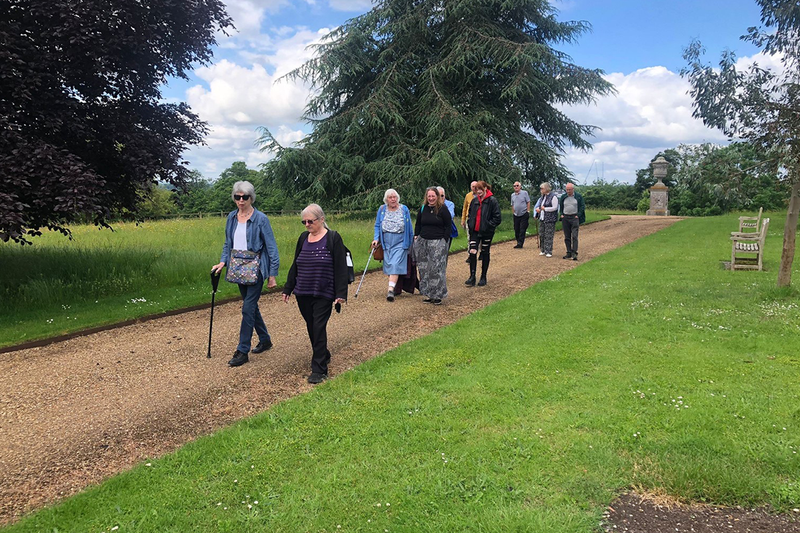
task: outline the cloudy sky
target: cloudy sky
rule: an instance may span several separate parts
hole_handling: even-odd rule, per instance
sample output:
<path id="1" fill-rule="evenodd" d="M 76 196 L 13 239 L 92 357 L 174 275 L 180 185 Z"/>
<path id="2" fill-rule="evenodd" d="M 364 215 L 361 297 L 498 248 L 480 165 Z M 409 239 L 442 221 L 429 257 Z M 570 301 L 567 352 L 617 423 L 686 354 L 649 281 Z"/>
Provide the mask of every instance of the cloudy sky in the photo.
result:
<path id="1" fill-rule="evenodd" d="M 593 106 L 567 108 L 567 113 L 578 122 L 603 128 L 592 141 L 595 149 L 587 153 L 570 150 L 563 159 L 579 184 L 599 178 L 632 183 L 637 168 L 643 168 L 658 151 L 683 143 L 724 142 L 724 136 L 692 118 L 688 86 L 678 73 L 683 66 L 682 49 L 693 39 L 700 39 L 708 50 L 706 59 L 715 63 L 723 49 L 733 50 L 741 59 L 750 57 L 757 51 L 739 39 L 748 27 L 758 23 L 759 11 L 753 0 L 560 0 L 553 3 L 559 10 L 559 20 L 587 20 L 594 29 L 576 44 L 561 48 L 583 67 L 602 69 L 617 89 L 617 96 L 602 98 Z M 186 101 L 211 127 L 206 146 L 195 148 L 185 154 L 191 165 L 212 180 L 235 161 L 244 161 L 252 168 L 272 157 L 254 146 L 258 126 L 267 126 L 284 146 L 299 139 L 310 130 L 300 119 L 310 91 L 301 84 L 276 80 L 312 56 L 308 46 L 345 21 L 371 9 L 370 0 L 227 0 L 226 4 L 237 29 L 231 36 L 220 36 L 213 64 L 195 69 L 189 81 L 171 81 L 164 91 L 166 99 Z"/>

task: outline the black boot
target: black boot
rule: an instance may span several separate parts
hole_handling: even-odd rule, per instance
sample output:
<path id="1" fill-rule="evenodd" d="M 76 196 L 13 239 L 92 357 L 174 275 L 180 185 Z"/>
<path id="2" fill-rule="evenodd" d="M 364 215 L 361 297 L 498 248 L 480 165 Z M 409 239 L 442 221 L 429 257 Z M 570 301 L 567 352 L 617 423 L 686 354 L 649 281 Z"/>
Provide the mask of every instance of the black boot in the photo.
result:
<path id="1" fill-rule="evenodd" d="M 232 359 L 227 363 L 231 367 L 237 367 L 242 365 L 248 362 L 249 360 L 248 354 L 240 351 L 236 350 Z"/>
<path id="2" fill-rule="evenodd" d="M 474 287 L 476 283 L 476 277 L 477 259 L 475 254 L 469 254 L 468 260 L 470 269 L 470 277 L 465 281 L 465 285 L 469 286 Z"/>
<path id="3" fill-rule="evenodd" d="M 482 261 L 481 277 L 477 285 L 480 286 L 484 286 L 487 284 L 486 275 L 488 271 L 490 260 L 489 254 L 486 254 Z"/>

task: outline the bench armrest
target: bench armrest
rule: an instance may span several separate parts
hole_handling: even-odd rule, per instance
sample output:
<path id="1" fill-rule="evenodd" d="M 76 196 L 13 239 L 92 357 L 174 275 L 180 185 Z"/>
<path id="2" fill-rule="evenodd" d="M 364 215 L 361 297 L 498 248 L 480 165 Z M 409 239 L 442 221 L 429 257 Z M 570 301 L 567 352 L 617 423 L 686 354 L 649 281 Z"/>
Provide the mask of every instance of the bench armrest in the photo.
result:
<path id="1" fill-rule="evenodd" d="M 746 233 L 732 232 L 730 238 L 732 240 L 749 240 L 756 241 L 760 240 L 760 233 Z"/>

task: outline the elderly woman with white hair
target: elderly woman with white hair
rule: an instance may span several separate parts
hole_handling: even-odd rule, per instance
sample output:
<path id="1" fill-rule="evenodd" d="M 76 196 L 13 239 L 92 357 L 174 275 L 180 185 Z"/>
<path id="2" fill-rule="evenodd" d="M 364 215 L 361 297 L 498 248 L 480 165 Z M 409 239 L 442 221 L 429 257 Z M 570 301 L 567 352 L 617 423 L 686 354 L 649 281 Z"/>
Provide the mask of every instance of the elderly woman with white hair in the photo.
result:
<path id="1" fill-rule="evenodd" d="M 307 231 L 303 232 L 298 239 L 293 263 L 289 271 L 283 291 L 283 301 L 287 304 L 292 294 L 296 295 L 299 310 L 307 325 L 307 330 L 312 346 L 311 374 L 308 378 L 308 383 L 317 384 L 328 378 L 328 367 L 331 357 L 327 344 L 327 324 L 330 318 L 334 302 L 338 304 L 345 303 L 347 296 L 349 279 L 345 246 L 341 237 L 337 232 L 328 228 L 322 208 L 316 204 L 310 204 L 301 212 L 301 219 Z"/>
<path id="2" fill-rule="evenodd" d="M 225 266 L 229 269 L 225 279 L 238 285 L 243 300 L 239 342 L 233 357 L 228 363 L 233 368 L 249 362 L 253 329 L 258 335 L 259 342 L 251 353 L 260 353 L 270 349 L 273 345 L 265 323 L 259 310 L 258 303 L 265 279 L 269 288 L 275 287 L 279 266 L 279 257 L 277 244 L 268 216 L 253 207 L 256 195 L 253 185 L 247 181 L 240 181 L 233 185 L 232 198 L 238 208 L 228 215 L 225 230 L 225 239 L 220 262 L 212 267 L 212 272 L 218 274 Z"/>
<path id="3" fill-rule="evenodd" d="M 374 249 L 379 243 L 384 251 L 383 260 L 383 271 L 388 277 L 388 290 L 386 298 L 388 302 L 393 302 L 395 298 L 395 288 L 400 276 L 405 276 L 408 271 L 408 256 L 409 250 L 413 243 L 414 231 L 411 221 L 410 212 L 407 206 L 400 204 L 400 197 L 396 190 L 389 188 L 384 195 L 384 204 L 378 210 L 374 227 L 374 239 L 372 243 Z"/>

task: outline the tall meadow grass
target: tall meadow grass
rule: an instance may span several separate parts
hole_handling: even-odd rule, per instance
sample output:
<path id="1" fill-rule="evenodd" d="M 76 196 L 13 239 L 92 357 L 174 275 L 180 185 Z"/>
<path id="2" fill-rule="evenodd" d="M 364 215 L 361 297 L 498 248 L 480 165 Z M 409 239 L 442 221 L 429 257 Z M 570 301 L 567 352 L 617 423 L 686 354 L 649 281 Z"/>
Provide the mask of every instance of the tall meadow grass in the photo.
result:
<path id="1" fill-rule="evenodd" d="M 140 223 L 114 223 L 113 231 L 89 225 L 71 227 L 73 239 L 69 240 L 59 233 L 46 233 L 35 239 L 30 247 L 11 243 L 0 243 L 0 302 L 0 346 L 6 346 L 209 302 L 211 291 L 209 276 L 210 267 L 219 261 L 224 234 L 225 219 L 216 217 L 156 221 Z M 328 217 L 329 225 L 341 233 L 346 244 L 352 250 L 356 270 L 360 272 L 366 263 L 373 234 L 373 219 L 355 220 L 345 215 Z M 294 253 L 297 238 L 303 230 L 299 216 L 271 216 L 271 221 L 278 245 L 281 262 L 278 284 L 283 285 Z M 495 240 L 509 239 L 514 235 L 511 213 L 504 213 L 504 219 Z M 220 282 L 217 299 L 238 296 L 237 286 Z M 453 242 L 452 251 L 467 248 L 464 231 L 460 230 L 460 236 Z M 589 214 L 591 220 L 601 219 L 600 215 Z M 380 263 L 372 262 L 371 268 L 379 267 Z"/>

